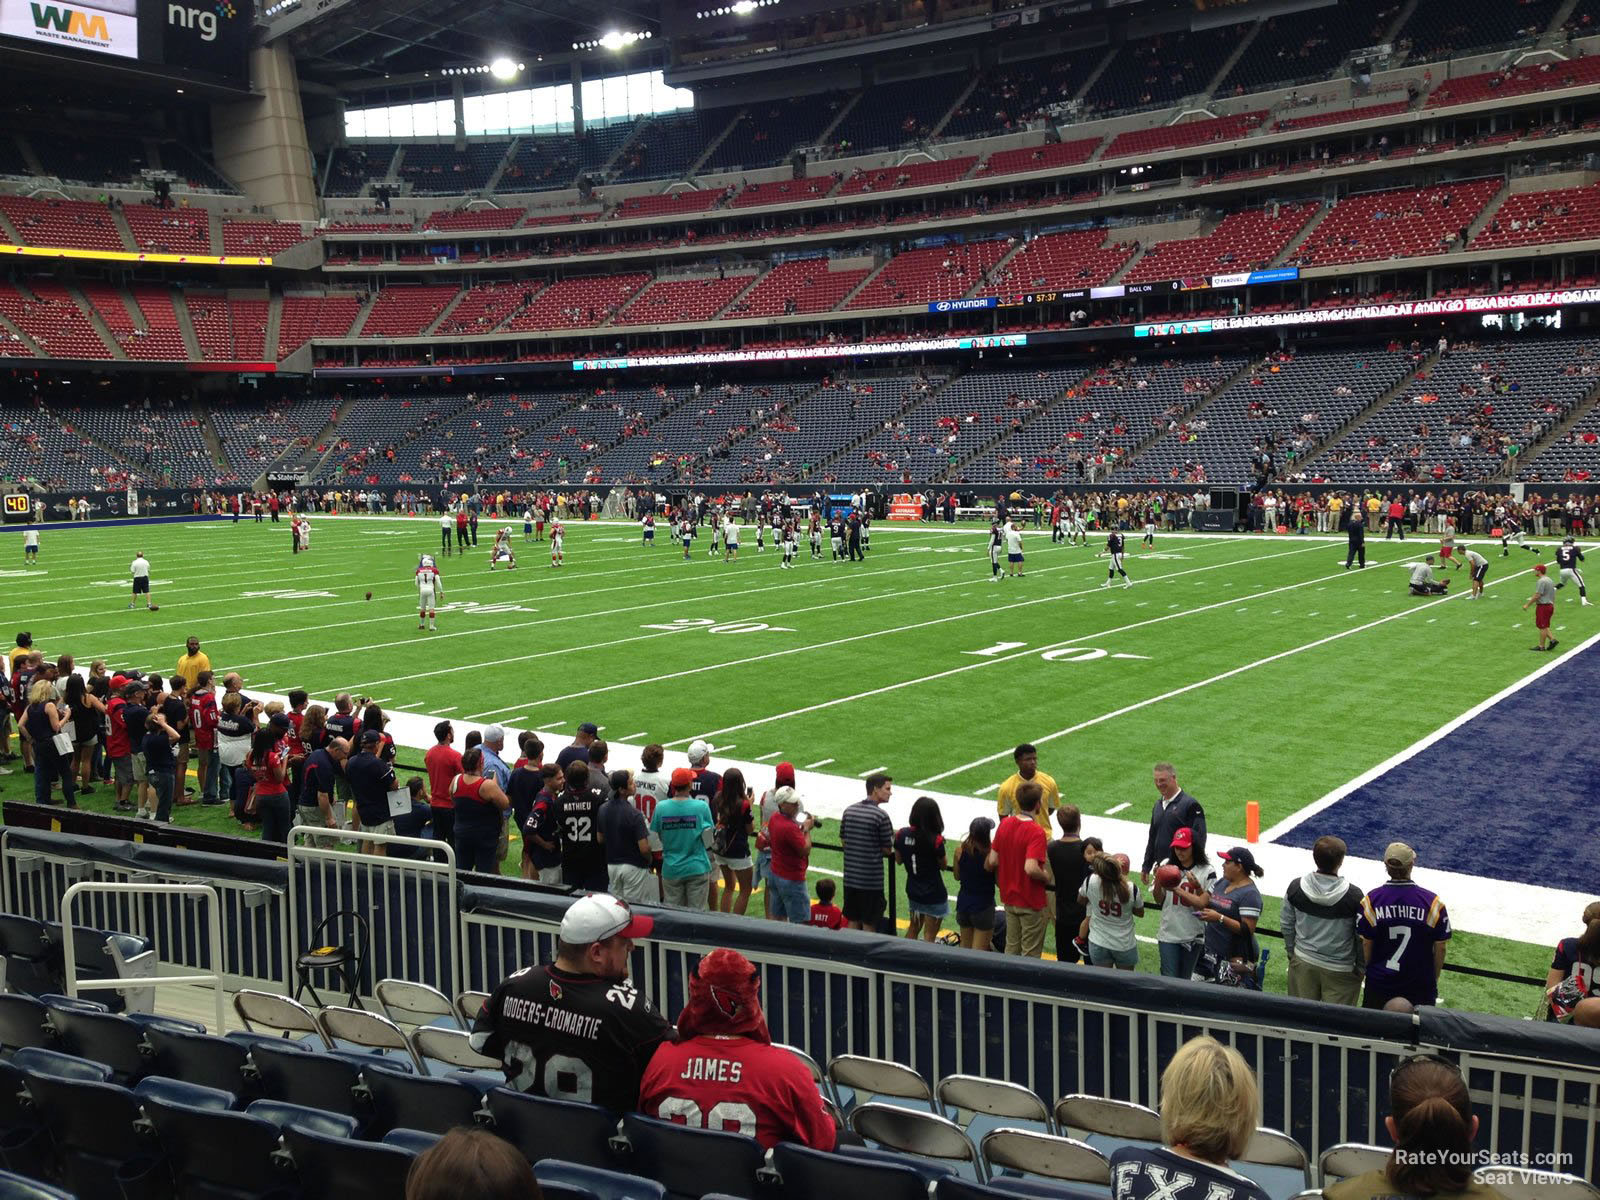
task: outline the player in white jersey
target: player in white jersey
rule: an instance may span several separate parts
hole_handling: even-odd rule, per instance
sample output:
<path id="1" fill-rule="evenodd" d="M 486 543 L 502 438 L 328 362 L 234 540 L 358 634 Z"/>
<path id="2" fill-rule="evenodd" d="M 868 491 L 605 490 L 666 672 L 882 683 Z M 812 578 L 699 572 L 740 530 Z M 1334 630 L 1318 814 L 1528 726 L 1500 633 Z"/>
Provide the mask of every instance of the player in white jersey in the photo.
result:
<path id="1" fill-rule="evenodd" d="M 696 534 L 695 522 L 686 510 L 679 522 L 677 532 L 682 545 L 684 561 L 690 561 L 692 542 Z"/>
<path id="2" fill-rule="evenodd" d="M 1087 547 L 1087 526 L 1085 517 L 1082 509 L 1074 506 L 1071 510 L 1070 528 L 1071 532 L 1069 542 L 1074 539 L 1082 546 Z"/>
<path id="3" fill-rule="evenodd" d="M 1153 549 L 1156 529 L 1156 525 L 1153 513 L 1147 511 L 1143 525 L 1143 534 L 1141 542 L 1141 551 L 1147 547 Z"/>
<path id="4" fill-rule="evenodd" d="M 516 564 L 512 544 L 512 527 L 508 525 L 498 531 L 491 553 L 491 571 L 500 561 L 505 561 L 510 569 L 514 569 Z"/>
<path id="5" fill-rule="evenodd" d="M 642 535 L 642 546 L 653 547 L 654 543 L 655 527 L 656 520 L 654 512 L 646 512 L 641 521 Z"/>
<path id="6" fill-rule="evenodd" d="M 1490 561 L 1470 545 L 1464 544 L 1458 547 L 1459 557 L 1464 560 L 1469 569 L 1471 588 L 1468 599 L 1476 599 L 1481 597 Z"/>
<path id="7" fill-rule="evenodd" d="M 739 547 L 739 529 L 730 514 L 723 525 L 724 561 L 729 562 L 736 561 Z"/>
<path id="8" fill-rule="evenodd" d="M 558 520 L 552 523 L 550 529 L 551 567 L 560 567 L 564 565 L 563 551 L 564 525 Z"/>
<path id="9" fill-rule="evenodd" d="M 25 565 L 31 565 L 37 562 L 39 547 L 39 534 L 37 529 L 29 528 L 24 533 Z"/>
<path id="10" fill-rule="evenodd" d="M 1024 561 L 1022 534 L 1013 521 L 1009 520 L 1004 525 L 1003 532 L 1007 557 L 1007 573 L 1011 576 L 1022 576 Z"/>
<path id="11" fill-rule="evenodd" d="M 792 519 L 784 522 L 779 536 L 782 555 L 781 568 L 786 569 L 792 569 L 798 545 L 798 531 L 795 523 Z"/>
<path id="12" fill-rule="evenodd" d="M 443 595 L 442 578 L 433 555 L 422 554 L 415 575 L 419 598 L 419 631 L 425 629 L 436 630 L 436 612 L 437 602 Z"/>
<path id="13" fill-rule="evenodd" d="M 1556 550 L 1556 557 L 1559 570 L 1560 582 L 1556 585 L 1558 589 L 1563 588 L 1570 582 L 1576 583 L 1579 590 L 1581 606 L 1590 606 L 1580 565 L 1584 558 L 1582 551 L 1576 544 L 1574 537 L 1568 536 Z"/>
<path id="14" fill-rule="evenodd" d="M 534 515 L 532 507 L 528 506 L 524 510 L 522 517 L 524 543 L 531 543 L 534 539 Z"/>

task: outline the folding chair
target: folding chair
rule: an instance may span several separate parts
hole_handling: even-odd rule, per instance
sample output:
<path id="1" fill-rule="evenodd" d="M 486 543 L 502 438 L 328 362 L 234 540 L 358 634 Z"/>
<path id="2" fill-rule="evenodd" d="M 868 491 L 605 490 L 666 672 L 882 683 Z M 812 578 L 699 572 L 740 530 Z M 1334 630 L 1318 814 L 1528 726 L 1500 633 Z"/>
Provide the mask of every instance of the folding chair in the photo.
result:
<path id="1" fill-rule="evenodd" d="M 480 1082 L 492 1086 L 502 1086 L 506 1080 L 501 1062 L 476 1052 L 472 1047 L 469 1035 L 463 1031 L 435 1026 L 423 1026 L 414 1030 L 410 1036 L 411 1049 L 421 1062 L 456 1068 L 468 1082 Z M 436 1073 L 430 1067 L 429 1074 Z"/>
<path id="2" fill-rule="evenodd" d="M 1054 1112 L 1057 1129 L 1061 1134 L 1072 1135 L 1076 1130 L 1084 1133 L 1083 1140 L 1107 1156 L 1123 1145 L 1161 1145 L 1160 1115 L 1149 1107 L 1136 1103 L 1081 1094 L 1070 1094 L 1058 1100 Z"/>
<path id="3" fill-rule="evenodd" d="M 1578 1176 L 1521 1167 L 1496 1167 L 1491 1169 L 1481 1169 L 1474 1174 L 1506 1200 L 1597 1200 L 1600 1196 L 1600 1189 Z"/>
<path id="4" fill-rule="evenodd" d="M 385 979 L 378 982 L 375 989 L 375 995 L 385 1015 L 397 1025 L 418 1028 L 433 1026 L 454 1029 L 464 1028 L 454 1005 L 444 993 L 429 985 L 394 979 Z"/>
<path id="5" fill-rule="evenodd" d="M 962 1128 L 946 1118 L 934 1114 L 887 1104 L 870 1102 L 856 1106 L 850 1113 L 851 1128 L 863 1139 L 895 1151 L 963 1166 L 979 1181 L 987 1179 L 987 1172 L 973 1143 Z"/>
<path id="6" fill-rule="evenodd" d="M 1020 1085 L 972 1075 L 952 1075 L 939 1081 L 934 1091 L 939 1113 L 964 1127 L 970 1138 L 978 1143 L 988 1132 L 1001 1127 L 1016 1127 L 1018 1122 L 1043 1134 L 1055 1132 L 1048 1107 L 1034 1092 Z"/>
<path id="7" fill-rule="evenodd" d="M 363 915 L 353 910 L 340 910 L 325 917 L 312 932 L 309 947 L 297 957 L 295 966 L 297 983 L 294 997 L 297 1001 L 303 993 L 309 994 L 313 1004 L 320 1008 L 323 1004 L 312 983 L 313 978 L 326 973 L 335 973 L 348 995 L 348 1007 L 360 1008 L 359 992 L 364 980 L 371 940 L 369 924 Z M 327 936 L 329 928 L 342 920 L 350 927 L 351 935 L 349 942 L 331 943 Z"/>
<path id="8" fill-rule="evenodd" d="M 234 1006 L 237 1014 L 247 1030 L 265 1029 L 281 1033 L 286 1038 L 296 1034 L 312 1035 L 323 1048 L 331 1048 L 331 1044 L 311 1012 L 296 1000 L 270 993 L 246 989 L 235 993 Z"/>
<path id="9" fill-rule="evenodd" d="M 462 1021 L 462 1027 L 470 1031 L 480 1010 L 489 1001 L 490 993 L 481 991 L 465 990 L 458 995 L 455 1002 L 456 1010 Z"/>
<path id="10" fill-rule="evenodd" d="M 1073 1138 L 1019 1129 L 1002 1128 L 989 1133 L 983 1138 L 982 1151 L 993 1180 L 997 1170 L 1011 1171 L 1060 1181 L 1110 1186 L 1111 1178 L 1107 1157 L 1088 1144 Z"/>
<path id="11" fill-rule="evenodd" d="M 404 1032 L 388 1017 L 358 1008 L 330 1006 L 319 1012 L 317 1019 L 325 1039 L 336 1049 L 346 1049 L 345 1042 L 364 1049 L 379 1051 L 381 1056 L 397 1051 L 420 1072 L 426 1073 L 423 1063 L 416 1055 Z"/>
<path id="12" fill-rule="evenodd" d="M 755 1197 L 756 1173 L 764 1163 L 765 1151 L 753 1137 L 733 1132 L 689 1127 L 669 1121 L 629 1113 L 622 1118 L 621 1135 L 631 1172 L 662 1184 L 672 1196 L 698 1200 L 705 1191 L 719 1191 L 746 1198 Z"/>
<path id="13" fill-rule="evenodd" d="M 835 1089 L 837 1104 L 846 1113 L 858 1103 L 858 1095 L 899 1102 L 899 1106 L 934 1111 L 932 1091 L 925 1080 L 912 1069 L 890 1061 L 855 1055 L 840 1055 L 829 1061 L 827 1074 Z"/>
<path id="14" fill-rule="evenodd" d="M 1310 1187 L 1313 1182 L 1309 1158 L 1301 1144 L 1284 1132 L 1260 1126 L 1254 1133 L 1244 1152 L 1229 1165 L 1236 1171 L 1253 1180 L 1272 1196 L 1285 1195 Z"/>
<path id="15" fill-rule="evenodd" d="M 837 1098 L 830 1081 L 818 1062 L 803 1049 L 787 1044 L 778 1044 L 780 1048 L 788 1051 L 802 1061 L 807 1068 L 822 1094 L 836 1105 Z"/>
<path id="16" fill-rule="evenodd" d="M 1318 1182 L 1325 1187 L 1329 1182 L 1362 1174 L 1368 1171 L 1385 1168 L 1391 1152 L 1386 1148 L 1369 1144 L 1345 1143 L 1333 1146 L 1323 1152 L 1318 1160 Z"/>

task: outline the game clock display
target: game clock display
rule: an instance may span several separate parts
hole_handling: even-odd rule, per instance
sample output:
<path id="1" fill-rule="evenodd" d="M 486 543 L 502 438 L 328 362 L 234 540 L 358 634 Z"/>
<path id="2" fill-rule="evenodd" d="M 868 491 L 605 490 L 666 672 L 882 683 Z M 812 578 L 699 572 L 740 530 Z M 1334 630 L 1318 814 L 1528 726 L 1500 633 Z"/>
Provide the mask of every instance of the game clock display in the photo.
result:
<path id="1" fill-rule="evenodd" d="M 24 523 L 30 519 L 32 510 L 32 499 L 27 493 L 6 493 L 3 498 L 3 517 L 5 524 Z"/>

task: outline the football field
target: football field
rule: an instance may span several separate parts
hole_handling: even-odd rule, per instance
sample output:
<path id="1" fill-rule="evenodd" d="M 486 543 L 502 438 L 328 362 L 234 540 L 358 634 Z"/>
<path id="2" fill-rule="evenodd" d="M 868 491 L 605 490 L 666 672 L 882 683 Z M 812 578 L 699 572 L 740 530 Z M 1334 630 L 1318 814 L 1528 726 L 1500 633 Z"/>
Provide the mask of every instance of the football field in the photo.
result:
<path id="1" fill-rule="evenodd" d="M 820 816 L 834 815 L 875 769 L 894 775 L 896 820 L 923 791 L 940 797 L 951 839 L 990 803 L 1017 741 L 1039 744 L 1040 766 L 1085 813 L 1086 829 L 1137 859 L 1152 798 L 1151 764 L 1170 759 L 1184 787 L 1204 803 L 1216 848 L 1243 838 L 1247 800 L 1259 803 L 1262 830 L 1290 829 L 1297 815 L 1558 658 L 1532 654 L 1531 565 L 1544 556 L 1480 545 L 1492 562 L 1485 599 L 1469 602 L 1460 572 L 1447 598 L 1409 598 L 1403 566 L 1438 543 L 1369 541 L 1367 570 L 1343 570 L 1344 540 L 1286 536 L 1158 536 L 1155 550 L 1127 554 L 1132 586 L 1107 588 L 1099 537 L 1078 548 L 1029 532 L 1024 577 L 991 581 L 985 528 L 876 524 L 865 563 L 813 560 L 804 539 L 793 571 L 745 529 L 737 563 L 710 557 L 704 530 L 688 562 L 662 527 L 649 549 L 631 524 L 568 522 L 565 567 L 551 568 L 547 543 L 526 543 L 515 521 L 516 570 L 488 569 L 494 522 L 480 524 L 478 547 L 439 561 L 445 585 L 438 632 L 418 632 L 412 576 L 419 552 L 439 552 L 436 519 L 314 517 L 310 551 L 291 556 L 288 525 L 219 522 L 116 528 L 45 527 L 38 566 L 24 567 L 19 537 L 0 540 L 8 622 L 3 637 L 27 628 L 41 652 L 169 674 L 190 635 L 199 637 L 217 671 L 239 670 L 251 692 L 279 694 L 300 686 L 324 703 L 341 690 L 381 702 L 402 745 L 423 746 L 435 718 L 537 730 L 549 748 L 566 744 L 579 722 L 595 721 L 625 766 L 648 741 L 666 745 L 670 764 L 697 737 L 715 746 L 714 767 L 740 763 L 759 792 L 777 760 L 794 762 Z M 1541 980 L 1550 958 L 1543 929 L 1505 940 L 1461 917 L 1451 960 Z M 1442 989 L 1446 1003 L 1525 1016 L 1537 997 L 1532 987 L 1451 975 Z M 1591 639 L 1600 625 L 1566 590 L 1555 620 L 1562 653 Z M 128 610 L 128 563 L 137 549 L 150 558 L 156 611 Z M 1445 779 L 1417 805 L 1478 805 L 1467 781 Z M 216 809 L 180 808 L 178 821 L 233 828 Z M 19 773 L 0 779 L 0 795 L 28 799 L 32 782 Z M 1292 874 L 1269 861 L 1263 890 L 1280 896 Z M 1476 867 L 1434 859 L 1418 844 L 1425 864 L 1473 876 Z M 1309 854 L 1284 848 L 1285 861 L 1308 871 Z M 814 866 L 837 870 L 836 855 L 819 851 Z M 1278 927 L 1274 900 L 1262 927 Z M 86 803 L 110 808 L 103 790 Z"/>

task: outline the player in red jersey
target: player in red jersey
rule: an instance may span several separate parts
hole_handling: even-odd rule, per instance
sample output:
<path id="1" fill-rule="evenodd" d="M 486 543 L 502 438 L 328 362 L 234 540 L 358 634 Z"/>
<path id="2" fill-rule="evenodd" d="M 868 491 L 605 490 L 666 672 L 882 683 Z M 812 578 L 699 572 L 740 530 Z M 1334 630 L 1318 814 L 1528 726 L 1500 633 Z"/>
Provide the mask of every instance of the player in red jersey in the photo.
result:
<path id="1" fill-rule="evenodd" d="M 827 1113 L 810 1072 L 797 1056 L 773 1043 L 759 1001 L 759 974 L 752 963 L 736 951 L 719 947 L 701 959 L 689 982 L 689 1001 L 678 1018 L 676 1040 L 662 1043 L 651 1058 L 640 1083 L 639 1110 L 647 1115 L 698 1128 L 735 1132 L 755 1138 L 766 1149 L 784 1140 L 831 1152 L 838 1141 L 838 1128 Z"/>
<path id="2" fill-rule="evenodd" d="M 551 525 L 550 535 L 551 567 L 559 567 L 564 565 L 563 549 L 564 531 L 563 524 L 558 520 Z"/>

